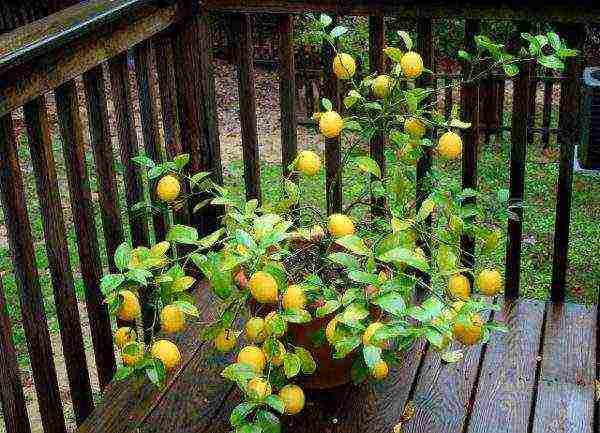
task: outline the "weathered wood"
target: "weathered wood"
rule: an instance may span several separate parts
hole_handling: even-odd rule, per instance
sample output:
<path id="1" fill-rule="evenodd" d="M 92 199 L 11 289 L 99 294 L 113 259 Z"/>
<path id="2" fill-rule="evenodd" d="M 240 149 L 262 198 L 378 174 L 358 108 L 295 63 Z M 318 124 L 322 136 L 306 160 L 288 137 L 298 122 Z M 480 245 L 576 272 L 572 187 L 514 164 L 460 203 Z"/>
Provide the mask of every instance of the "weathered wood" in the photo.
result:
<path id="1" fill-rule="evenodd" d="M 452 82 L 452 78 L 447 76 L 446 76 L 443 81 L 444 86 L 446 86 L 444 93 L 444 115 L 446 118 L 450 118 L 453 102 L 453 87 L 451 86 Z"/>
<path id="2" fill-rule="evenodd" d="M 251 24 L 249 15 L 241 14 L 233 14 L 231 24 L 234 32 L 237 36 L 236 43 L 236 53 L 238 88 L 244 169 L 244 176 L 247 199 L 261 199 L 260 170 L 260 162 L 257 133 L 256 114 L 256 99 L 254 73 L 254 59 Z"/>
<path id="3" fill-rule="evenodd" d="M 594 404 L 596 369 L 596 338 L 597 330 L 596 321 L 597 307 L 589 307 L 573 304 L 550 304 L 547 308 L 542 357 L 542 361 L 533 420 L 533 433 L 566 433 L 570 432 L 589 433 L 593 432 L 594 414 Z"/>
<path id="4" fill-rule="evenodd" d="M 43 304 L 42 296 L 35 259 L 35 253 L 27 209 L 22 177 L 11 115 L 0 117 L 0 197 L 2 202 L 16 278 L 18 283 L 22 318 L 42 421 L 46 433 L 64 433 L 66 430 L 56 372 L 54 367 L 52 349 Z"/>
<path id="5" fill-rule="evenodd" d="M 177 20 L 177 7 L 160 7 L 146 4 L 116 21 L 103 25 L 99 25 L 89 37 L 76 39 L 58 45 L 52 50 L 34 57 L 20 65 L 6 70 L 0 69 L 0 115 L 3 115 L 23 105 L 35 97 L 48 91 L 94 67 L 161 31 Z M 16 61 L 7 53 L 6 62 Z M 143 3 L 143 0 L 129 0 L 138 3 Z M 5 46 L 3 41 L 0 46 Z M 98 2 L 88 2 L 93 4 Z M 36 37 L 40 37 L 39 32 Z"/>
<path id="6" fill-rule="evenodd" d="M 67 170 L 67 178 L 69 186 L 71 207 L 77 240 L 79 259 L 82 278 L 85 286 L 85 297 L 96 364 L 100 385 L 103 389 L 110 381 L 115 371 L 115 357 L 112 349 L 112 334 L 108 310 L 99 286 L 102 275 L 102 268 L 95 224 L 89 180 L 85 156 L 85 147 L 76 86 L 72 80 L 58 87 L 55 92 L 58 118 L 64 158 Z"/>
<path id="7" fill-rule="evenodd" d="M 114 154 L 111 139 L 107 106 L 105 84 L 102 67 L 100 66 L 87 71 L 83 76 L 84 87 L 86 96 L 91 144 L 93 150 L 98 182 L 98 191 L 102 220 L 103 230 L 111 272 L 117 271 L 114 261 L 114 254 L 117 248 L 124 240 L 114 165 Z"/>
<path id="8" fill-rule="evenodd" d="M 294 59 L 293 29 L 293 17 L 290 15 L 284 15 L 280 18 L 279 25 L 279 36 L 280 40 L 279 53 L 280 60 L 279 67 L 279 80 L 281 115 L 281 130 L 282 158 L 283 172 L 284 176 L 289 176 L 290 172 L 288 168 L 295 158 L 297 153 L 297 118 L 295 93 L 296 85 L 296 75 Z M 311 85 L 310 81 L 306 83 L 307 88 Z"/>
<path id="9" fill-rule="evenodd" d="M 541 137 L 542 146 L 545 148 L 548 148 L 550 143 L 550 134 L 549 130 L 551 121 L 552 111 L 553 93 L 554 87 L 553 83 L 549 81 L 545 81 L 544 84 L 543 112 L 542 115 L 542 127 L 543 131 Z"/>
<path id="10" fill-rule="evenodd" d="M 61 331 L 60 335 L 70 389 L 70 393 L 78 426 L 90 414 L 94 407 L 78 307 L 75 292 L 73 275 L 69 259 L 69 253 L 61 201 L 48 120 L 45 97 L 40 97 L 24 105 L 24 114 L 27 127 L 28 139 L 42 216 L 46 250 L 54 294 L 57 317 Z"/>
<path id="11" fill-rule="evenodd" d="M 369 59 L 370 73 L 384 74 L 384 68 L 385 64 L 383 51 L 385 46 L 385 28 L 384 15 L 369 16 Z M 381 170 L 383 176 L 385 173 L 385 136 L 382 132 L 373 136 L 370 141 L 370 152 L 371 158 L 377 162 Z M 372 215 L 377 216 L 383 215 L 384 211 L 384 201 L 383 197 L 371 197 L 371 211 Z M 372 180 L 377 180 L 373 175 Z"/>
<path id="12" fill-rule="evenodd" d="M 544 311 L 544 304 L 536 301 L 506 300 L 501 312 L 495 315 L 494 319 L 505 323 L 510 328 L 507 334 L 497 334 L 487 345 L 476 392 L 474 396 L 474 404 L 468 425 L 467 433 L 520 433 L 528 431 L 529 419 L 535 385 L 537 358 L 539 349 Z"/>
<path id="13" fill-rule="evenodd" d="M 8 313 L 2 285 L 2 278 L 0 274 L 0 398 L 5 428 L 7 433 L 31 433 L 25 401 L 15 349 L 13 343 L 11 328 L 11 324 Z"/>

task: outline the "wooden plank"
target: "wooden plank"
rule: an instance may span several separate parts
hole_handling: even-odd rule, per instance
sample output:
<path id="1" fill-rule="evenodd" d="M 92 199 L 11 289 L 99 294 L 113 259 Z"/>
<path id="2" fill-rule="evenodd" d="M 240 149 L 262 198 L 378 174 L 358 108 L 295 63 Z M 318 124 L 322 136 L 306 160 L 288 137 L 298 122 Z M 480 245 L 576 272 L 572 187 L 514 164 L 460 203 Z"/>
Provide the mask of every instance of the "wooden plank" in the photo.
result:
<path id="1" fill-rule="evenodd" d="M 8 238 L 16 277 L 18 284 L 22 318 L 42 421 L 45 433 L 62 433 L 66 431 L 57 377 L 53 362 L 53 354 L 44 309 L 42 296 L 35 259 L 35 252 L 28 215 L 21 171 L 19 164 L 17 145 L 14 134 L 12 116 L 0 116 L 0 192 L 8 234 Z"/>
<path id="2" fill-rule="evenodd" d="M 105 85 L 102 68 L 101 66 L 88 70 L 83 76 L 83 80 L 87 103 L 91 144 L 93 150 L 98 180 L 98 191 L 106 248 L 111 272 L 117 271 L 114 261 L 114 253 L 124 239 L 123 232 L 114 165 L 114 154 L 110 134 Z"/>
<path id="3" fill-rule="evenodd" d="M 281 115 L 281 130 L 282 158 L 283 172 L 284 176 L 290 176 L 290 171 L 288 168 L 295 158 L 297 153 L 297 123 L 296 100 L 295 92 L 296 86 L 296 73 L 294 59 L 294 52 L 293 35 L 294 31 L 293 22 L 293 16 L 289 15 L 284 15 L 280 17 L 279 26 L 279 36 L 280 40 L 279 53 L 280 60 L 279 67 L 279 80 Z M 310 82 L 306 83 L 307 88 L 311 86 Z"/>
<path id="4" fill-rule="evenodd" d="M 552 105 L 554 85 L 551 81 L 544 81 L 544 97 L 543 102 L 542 125 L 543 130 L 541 138 L 543 148 L 545 149 L 549 147 L 550 139 L 550 134 L 549 130 L 551 122 L 552 110 Z"/>
<path id="5" fill-rule="evenodd" d="M 246 199 L 261 199 L 260 170 L 260 162 L 257 133 L 256 114 L 256 100 L 254 76 L 254 59 L 251 24 L 249 15 L 239 14 L 233 14 L 231 23 L 234 34 L 239 35 L 236 39 L 236 47 L 238 88 L 243 154 L 245 187 L 246 187 Z"/>
<path id="6" fill-rule="evenodd" d="M 0 274 L 0 399 L 2 406 L 2 411 L 6 433 L 31 433 L 25 401 L 15 349 L 13 343 L 11 328 L 11 324 L 8 313 L 2 285 L 2 279 Z"/>
<path id="7" fill-rule="evenodd" d="M 573 304 L 550 304 L 548 308 L 545 327 L 541 369 L 533 421 L 533 433 L 589 433 L 593 432 L 594 414 L 594 401 L 596 370 L 596 339 L 597 329 L 596 322 L 597 306 L 589 307 Z"/>
<path id="8" fill-rule="evenodd" d="M 544 304 L 538 301 L 520 300 L 506 300 L 501 312 L 495 314 L 494 319 L 505 323 L 510 328 L 507 334 L 499 334 L 488 343 L 482 365 L 473 407 L 466 431 L 470 433 L 522 433 L 528 431 L 528 427 L 535 384 L 537 359 L 540 343 L 544 312 Z"/>
<path id="9" fill-rule="evenodd" d="M 58 118 L 69 187 L 71 208 L 76 234 L 81 274 L 85 287 L 85 297 L 97 371 L 101 388 L 105 387 L 110 381 L 116 369 L 114 351 L 107 348 L 112 348 L 112 333 L 108 310 L 99 286 L 102 275 L 102 268 L 95 224 L 88 172 L 85 156 L 85 147 L 76 86 L 72 80 L 58 87 L 55 93 Z"/>
<path id="10" fill-rule="evenodd" d="M 94 407 L 79 313 L 75 292 L 73 275 L 69 259 L 69 251 L 66 239 L 66 232 L 54 158 L 45 98 L 40 96 L 24 106 L 24 115 L 27 127 L 28 140 L 42 215 L 46 250 L 52 283 L 63 352 L 76 420 L 78 425 L 90 414 Z"/>
<path id="11" fill-rule="evenodd" d="M 383 52 L 385 45 L 385 24 L 383 15 L 369 16 L 369 59 L 370 73 L 384 74 L 385 70 L 384 54 Z M 372 136 L 370 143 L 370 155 L 378 164 L 381 169 L 382 176 L 385 176 L 385 135 L 382 133 Z M 371 197 L 371 214 L 375 216 L 379 216 L 383 215 L 385 205 L 383 197 Z M 377 179 L 372 175 L 372 181 Z"/>

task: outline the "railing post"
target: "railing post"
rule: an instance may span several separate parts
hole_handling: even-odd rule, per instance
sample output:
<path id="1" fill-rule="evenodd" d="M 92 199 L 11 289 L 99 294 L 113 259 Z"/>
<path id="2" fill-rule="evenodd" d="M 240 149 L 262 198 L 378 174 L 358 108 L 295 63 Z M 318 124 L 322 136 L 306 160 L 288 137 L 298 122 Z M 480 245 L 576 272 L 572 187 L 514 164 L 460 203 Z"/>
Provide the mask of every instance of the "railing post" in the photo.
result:
<path id="1" fill-rule="evenodd" d="M 383 74 L 385 65 L 383 51 L 385 47 L 385 24 L 383 15 L 369 16 L 369 55 L 370 73 Z M 372 137 L 370 143 L 370 155 L 380 166 L 382 175 L 385 175 L 385 145 L 386 137 L 382 132 Z M 373 216 L 378 216 L 383 214 L 384 200 L 382 197 L 379 198 L 371 197 L 371 212 Z M 376 180 L 373 176 L 372 180 Z"/>

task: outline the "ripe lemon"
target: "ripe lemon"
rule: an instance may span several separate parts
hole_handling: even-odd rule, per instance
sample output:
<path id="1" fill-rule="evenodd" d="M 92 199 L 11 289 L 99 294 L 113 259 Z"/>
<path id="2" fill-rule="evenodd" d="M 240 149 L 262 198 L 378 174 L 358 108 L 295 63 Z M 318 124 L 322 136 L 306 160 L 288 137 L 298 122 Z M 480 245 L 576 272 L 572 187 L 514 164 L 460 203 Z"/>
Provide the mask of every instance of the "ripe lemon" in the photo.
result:
<path id="1" fill-rule="evenodd" d="M 285 292 L 282 297 L 282 305 L 284 309 L 304 309 L 306 305 L 306 297 L 304 291 L 302 287 L 297 285 L 290 285 Z"/>
<path id="2" fill-rule="evenodd" d="M 503 284 L 501 275 L 497 270 L 485 269 L 477 276 L 476 282 L 479 289 L 482 294 L 489 296 L 494 296 L 500 293 L 502 289 Z"/>
<path id="3" fill-rule="evenodd" d="M 296 169 L 303 174 L 307 176 L 312 176 L 316 174 L 320 170 L 321 166 L 321 161 L 319 157 L 315 152 L 311 151 L 301 151 L 298 155 L 296 162 Z"/>
<path id="4" fill-rule="evenodd" d="M 161 360 L 166 369 L 170 370 L 174 368 L 179 364 L 181 359 L 181 355 L 179 350 L 177 346 L 173 343 L 167 340 L 157 340 L 153 345 L 151 349 L 151 353 L 152 357 Z"/>
<path id="5" fill-rule="evenodd" d="M 119 319 L 130 322 L 140 317 L 141 311 L 141 307 L 137 295 L 131 291 L 127 290 L 119 290 L 119 295 L 122 299 L 122 303 L 118 309 L 116 314 Z"/>
<path id="6" fill-rule="evenodd" d="M 335 56 L 333 62 L 332 69 L 336 76 L 340 79 L 349 79 L 354 76 L 356 69 L 356 63 L 354 59 L 351 55 L 344 53 L 340 53 Z"/>
<path id="7" fill-rule="evenodd" d="M 367 328 L 364 333 L 362 338 L 363 344 L 364 346 L 373 344 L 372 339 L 377 330 L 381 328 L 384 325 L 380 322 L 372 322 Z M 384 347 L 385 346 L 385 342 L 381 342 L 377 345 L 380 347 Z"/>
<path id="8" fill-rule="evenodd" d="M 340 135 L 340 133 L 343 127 L 343 120 L 337 112 L 333 111 L 327 111 L 320 116 L 319 124 L 320 130 L 323 135 L 328 138 L 334 138 Z"/>
<path id="9" fill-rule="evenodd" d="M 263 318 L 259 317 L 253 317 L 248 320 L 245 326 L 245 333 L 249 340 L 253 342 L 260 343 L 264 341 L 266 337 L 265 326 L 265 322 Z"/>
<path id="10" fill-rule="evenodd" d="M 448 287 L 448 291 L 452 297 L 452 298 L 460 300 L 467 300 L 469 297 L 471 292 L 470 283 L 467 277 L 463 275 L 453 275 L 449 280 Z"/>
<path id="11" fill-rule="evenodd" d="M 252 295 L 259 303 L 268 304 L 276 303 L 278 299 L 278 288 L 277 283 L 273 276 L 266 272 L 258 271 L 252 275 L 248 283 L 249 288 Z"/>
<path id="12" fill-rule="evenodd" d="M 223 329 L 217 336 L 214 340 L 214 344 L 216 349 L 221 352 L 228 352 L 232 350 L 235 345 L 237 341 L 235 333 L 230 329 Z"/>
<path id="13" fill-rule="evenodd" d="M 116 330 L 115 335 L 115 342 L 118 348 L 122 349 L 126 344 L 130 343 L 135 341 L 137 337 L 135 330 L 130 327 L 121 327 Z"/>
<path id="14" fill-rule="evenodd" d="M 462 141 L 459 135 L 453 132 L 449 131 L 442 135 L 439 139 L 437 150 L 439 155 L 444 158 L 449 160 L 453 160 L 459 158 L 462 153 Z"/>
<path id="15" fill-rule="evenodd" d="M 248 393 L 251 397 L 255 399 L 262 400 L 269 396 L 272 392 L 272 388 L 269 382 L 264 379 L 259 377 L 255 377 L 249 381 L 247 387 Z"/>
<path id="16" fill-rule="evenodd" d="M 127 366 L 132 366 L 136 364 L 143 358 L 144 354 L 144 348 L 142 344 L 136 342 L 132 342 L 125 345 L 124 346 L 121 353 L 121 357 L 124 365 Z"/>
<path id="17" fill-rule="evenodd" d="M 386 362 L 382 360 L 379 360 L 375 365 L 372 371 L 371 372 L 372 376 L 377 380 L 382 380 L 388 376 L 389 370 L 388 366 Z"/>
<path id="18" fill-rule="evenodd" d="M 373 94 L 379 99 L 383 99 L 388 96 L 392 86 L 391 78 L 387 75 L 379 75 L 373 80 L 372 87 Z"/>
<path id="19" fill-rule="evenodd" d="M 304 407 L 305 403 L 305 396 L 303 390 L 296 385 L 290 384 L 283 387 L 279 392 L 279 397 L 283 400 L 285 409 L 285 414 L 290 415 L 295 415 L 299 413 Z"/>
<path id="20" fill-rule="evenodd" d="M 334 345 L 338 339 L 336 335 L 336 329 L 338 321 L 334 317 L 327 325 L 325 331 L 326 338 L 330 345 Z"/>
<path id="21" fill-rule="evenodd" d="M 267 335 L 272 335 L 278 338 L 284 335 L 287 331 L 287 323 L 279 317 L 277 312 L 273 311 L 273 312 L 268 313 L 264 320 L 264 328 Z M 276 323 L 283 323 L 283 328 L 279 327 L 278 326 L 276 330 Z"/>
<path id="22" fill-rule="evenodd" d="M 166 305 L 162 310 L 160 314 L 160 321 L 162 330 L 167 333 L 173 333 L 182 331 L 185 325 L 185 317 L 184 313 L 178 306 L 174 305 Z"/>
<path id="23" fill-rule="evenodd" d="M 181 186 L 179 180 L 175 176 L 171 175 L 166 175 L 161 178 L 157 185 L 156 192 L 157 196 L 164 202 L 170 202 L 176 199 L 179 195 L 181 190 Z"/>
<path id="24" fill-rule="evenodd" d="M 279 348 L 279 355 L 271 357 L 267 352 L 265 346 L 267 345 L 265 344 L 264 343 L 262 347 L 264 354 L 266 360 L 271 362 L 273 365 L 277 366 L 281 366 L 283 363 L 283 359 L 286 353 L 286 350 L 284 344 L 279 341 L 277 341 Z"/>
<path id="25" fill-rule="evenodd" d="M 453 334 L 463 345 L 473 345 L 479 342 L 483 336 L 483 322 L 480 316 L 474 313 L 470 317 L 466 324 L 458 320 L 453 327 Z"/>
<path id="26" fill-rule="evenodd" d="M 404 131 L 413 137 L 417 138 L 421 138 L 425 135 L 426 131 L 426 127 L 421 120 L 414 118 L 410 118 L 405 121 L 404 126 Z"/>
<path id="27" fill-rule="evenodd" d="M 328 229 L 330 233 L 333 237 L 340 237 L 353 234 L 355 233 L 355 227 L 353 222 L 348 216 L 341 214 L 333 214 L 329 216 L 328 223 Z"/>
<path id="28" fill-rule="evenodd" d="M 401 59 L 400 65 L 403 73 L 407 78 L 416 78 L 420 76 L 423 71 L 423 62 L 422 58 L 419 54 L 415 52 L 410 51 L 405 53 Z"/>
<path id="29" fill-rule="evenodd" d="M 251 345 L 243 348 L 239 353 L 237 357 L 237 362 L 245 364 L 251 367 L 257 374 L 261 374 L 264 370 L 266 361 L 264 352 L 258 347 Z"/>

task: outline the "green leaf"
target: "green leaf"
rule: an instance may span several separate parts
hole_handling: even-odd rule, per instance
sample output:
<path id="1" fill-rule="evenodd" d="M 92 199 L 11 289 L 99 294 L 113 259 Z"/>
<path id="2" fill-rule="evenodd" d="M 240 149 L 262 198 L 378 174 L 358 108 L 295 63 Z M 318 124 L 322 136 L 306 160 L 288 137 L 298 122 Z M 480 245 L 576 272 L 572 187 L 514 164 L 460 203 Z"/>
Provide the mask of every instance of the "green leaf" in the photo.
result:
<path id="1" fill-rule="evenodd" d="M 254 423 L 245 423 L 236 428 L 235 433 L 262 433 L 261 427 L 258 425 Z"/>
<path id="2" fill-rule="evenodd" d="M 344 26 L 337 26 L 333 28 L 330 33 L 330 36 L 334 38 L 337 38 L 343 35 L 348 32 L 348 28 Z"/>
<path id="3" fill-rule="evenodd" d="M 565 65 L 564 64 L 557 56 L 553 55 L 544 55 L 539 57 L 538 56 L 537 60 L 539 64 L 548 68 L 558 70 L 563 70 Z"/>
<path id="4" fill-rule="evenodd" d="M 510 191 L 507 189 L 501 189 L 497 191 L 497 198 L 499 202 L 503 204 L 508 202 L 510 197 Z"/>
<path id="5" fill-rule="evenodd" d="M 328 27 L 332 22 L 332 18 L 329 16 L 325 14 L 321 14 L 319 20 L 323 27 Z"/>
<path id="6" fill-rule="evenodd" d="M 550 32 L 546 34 L 546 35 L 548 42 L 555 52 L 556 51 L 560 50 L 561 46 L 560 36 L 553 32 Z"/>
<path id="7" fill-rule="evenodd" d="M 467 52 L 463 50 L 459 50 L 458 53 L 458 57 L 459 59 L 464 61 L 471 62 L 472 60 L 472 56 Z"/>
<path id="8" fill-rule="evenodd" d="M 435 207 L 435 202 L 431 199 L 427 198 L 429 199 L 424 200 L 418 212 L 417 217 L 417 221 L 423 221 L 434 211 Z"/>
<path id="9" fill-rule="evenodd" d="M 465 129 L 467 129 L 471 127 L 471 123 L 462 121 L 456 118 L 452 118 L 449 123 L 448 126 L 452 128 Z"/>
<path id="10" fill-rule="evenodd" d="M 199 240 L 197 243 L 200 247 L 207 249 L 211 247 L 220 239 L 226 229 L 222 228 L 217 230 L 209 235 Z"/>
<path id="11" fill-rule="evenodd" d="M 412 50 L 413 44 L 412 40 L 408 32 L 404 31 L 398 31 L 397 33 L 398 35 L 402 40 L 408 51 Z"/>
<path id="12" fill-rule="evenodd" d="M 229 365 L 222 370 L 221 376 L 229 380 L 237 382 L 244 382 L 249 380 L 255 377 L 256 373 L 252 366 L 246 364 L 240 363 L 235 363 Z"/>
<path id="13" fill-rule="evenodd" d="M 169 171 L 167 166 L 165 164 L 161 164 L 151 168 L 148 172 L 148 178 L 149 180 L 153 180 L 161 176 Z"/>
<path id="14" fill-rule="evenodd" d="M 258 411 L 255 417 L 255 421 L 261 429 L 262 433 L 281 433 L 281 423 L 279 419 L 275 415 L 270 412 L 263 409 Z"/>
<path id="15" fill-rule="evenodd" d="M 337 300 L 329 300 L 321 307 L 317 308 L 315 313 L 317 318 L 321 318 L 331 314 L 336 311 L 341 307 L 341 303 Z"/>
<path id="16" fill-rule="evenodd" d="M 403 298 L 400 294 L 393 292 L 388 292 L 383 295 L 376 298 L 371 301 L 374 304 L 380 306 L 384 310 L 389 313 L 396 316 L 403 316 L 406 311 L 406 304 Z"/>
<path id="17" fill-rule="evenodd" d="M 334 351 L 333 358 L 336 359 L 340 359 L 345 357 L 354 350 L 361 344 L 362 340 L 360 336 L 354 336 L 350 337 L 347 337 L 340 340 L 335 343 L 334 347 Z"/>
<path id="18" fill-rule="evenodd" d="M 461 350 L 453 350 L 455 351 L 450 351 L 446 352 L 441 355 L 441 359 L 447 363 L 455 363 L 463 359 L 464 355 L 463 351 Z"/>
<path id="19" fill-rule="evenodd" d="M 184 314 L 195 317 L 199 317 L 199 312 L 197 307 L 191 303 L 186 301 L 174 301 L 173 304 L 180 308 Z"/>
<path id="20" fill-rule="evenodd" d="M 171 292 L 175 293 L 185 291 L 192 287 L 196 280 L 192 277 L 188 276 L 182 276 L 184 277 L 176 278 L 171 287 Z"/>
<path id="21" fill-rule="evenodd" d="M 180 243 L 183 244 L 193 245 L 197 243 L 198 239 L 198 233 L 195 228 L 183 225 L 173 225 L 167 234 L 166 239 L 167 241 Z"/>
<path id="22" fill-rule="evenodd" d="M 188 164 L 190 159 L 190 155 L 188 154 L 181 154 L 176 156 L 173 160 L 177 168 L 181 170 L 184 167 Z"/>
<path id="23" fill-rule="evenodd" d="M 265 400 L 266 403 L 272 408 L 278 412 L 282 414 L 284 413 L 285 407 L 283 400 L 278 396 L 273 394 L 270 394 Z"/>
<path id="24" fill-rule="evenodd" d="M 503 323 L 495 321 L 491 321 L 485 324 L 486 329 L 487 328 L 491 331 L 496 331 L 504 333 L 507 333 L 510 329 Z"/>
<path id="25" fill-rule="evenodd" d="M 259 405 L 255 402 L 244 402 L 235 407 L 232 412 L 230 416 L 230 422 L 233 427 L 237 427 L 241 425 L 249 414 Z"/>
<path id="26" fill-rule="evenodd" d="M 364 382 L 368 378 L 369 372 L 368 368 L 366 366 L 362 357 L 356 357 L 353 363 L 351 371 L 351 377 L 354 384 L 360 384 Z"/>
<path id="27" fill-rule="evenodd" d="M 316 364 L 312 355 L 310 351 L 302 347 L 296 346 L 295 348 L 295 352 L 299 359 L 302 373 L 307 374 L 312 374 L 316 369 Z"/>
<path id="28" fill-rule="evenodd" d="M 417 255 L 412 251 L 406 248 L 400 247 L 386 252 L 377 258 L 385 262 L 390 262 L 406 264 L 422 271 L 426 273 L 429 269 L 429 264 L 424 259 Z"/>
<path id="29" fill-rule="evenodd" d="M 331 111 L 333 110 L 333 106 L 331 101 L 330 100 L 326 98 L 322 98 L 321 101 L 321 103 L 323 107 L 326 111 Z"/>
<path id="30" fill-rule="evenodd" d="M 194 187 L 198 185 L 204 180 L 212 173 L 209 172 L 198 172 L 191 176 L 190 181 L 191 186 Z"/>
<path id="31" fill-rule="evenodd" d="M 373 370 L 378 362 L 382 360 L 381 359 L 382 349 L 378 347 L 372 345 L 368 345 L 363 347 L 363 357 L 366 364 L 369 370 Z"/>
<path id="32" fill-rule="evenodd" d="M 509 77 L 513 77 L 519 74 L 519 69 L 516 65 L 512 64 L 504 64 L 503 67 L 504 73 Z"/>
<path id="33" fill-rule="evenodd" d="M 345 309 L 340 315 L 338 315 L 340 321 L 343 323 L 354 327 L 361 320 L 365 318 L 369 315 L 369 311 L 363 304 L 358 302 L 354 302 L 347 307 Z"/>
<path id="34" fill-rule="evenodd" d="M 117 370 L 114 377 L 115 380 L 120 381 L 127 379 L 134 371 L 133 367 L 126 366 L 122 366 L 117 369 Z"/>
<path id="35" fill-rule="evenodd" d="M 358 259 L 354 256 L 350 254 L 340 252 L 336 252 L 328 255 L 328 259 L 335 263 L 336 263 L 348 269 L 357 269 L 360 267 L 360 263 Z"/>
<path id="36" fill-rule="evenodd" d="M 119 287 L 125 280 L 125 276 L 121 274 L 109 274 L 104 276 L 101 280 L 100 287 L 101 292 L 105 295 L 113 291 Z"/>
<path id="37" fill-rule="evenodd" d="M 361 125 L 358 121 L 350 120 L 344 122 L 343 129 L 347 131 L 356 131 L 358 132 L 362 130 L 362 126 Z"/>
<path id="38" fill-rule="evenodd" d="M 359 236 L 355 235 L 347 235 L 340 238 L 336 239 L 336 243 L 341 246 L 356 254 L 363 255 L 368 255 L 369 251 L 363 240 Z"/>
<path id="39" fill-rule="evenodd" d="M 114 261 L 117 268 L 122 271 L 128 266 L 131 261 L 131 248 L 127 242 L 122 242 L 116 250 L 114 256 Z"/>
<path id="40" fill-rule="evenodd" d="M 142 285 L 147 285 L 148 279 L 152 277 L 153 274 L 149 271 L 144 269 L 130 269 L 125 275 L 127 279 L 132 280 Z"/>
<path id="41" fill-rule="evenodd" d="M 373 175 L 378 178 L 382 177 L 381 176 L 381 170 L 377 162 L 371 158 L 367 156 L 360 156 L 353 159 L 356 164 L 357 164 L 359 169 L 364 172 L 369 173 Z"/>
<path id="42" fill-rule="evenodd" d="M 377 274 L 368 273 L 363 271 L 357 270 L 353 270 L 348 273 L 348 277 L 352 280 L 356 282 L 375 285 L 379 287 L 379 279 Z"/>
<path id="43" fill-rule="evenodd" d="M 132 157 L 132 161 L 137 164 L 144 167 L 151 168 L 155 167 L 155 164 L 153 160 L 143 155 L 139 155 L 133 158 Z"/>
<path id="44" fill-rule="evenodd" d="M 286 321 L 292 323 L 300 324 L 305 323 L 309 323 L 312 319 L 311 315 L 307 310 L 303 309 L 286 309 L 281 312 L 280 315 Z"/>
<path id="45" fill-rule="evenodd" d="M 295 353 L 291 353 L 287 352 L 284 356 L 283 360 L 283 364 L 284 370 L 286 377 L 291 378 L 299 374 L 301 369 L 301 362 L 299 357 Z"/>

